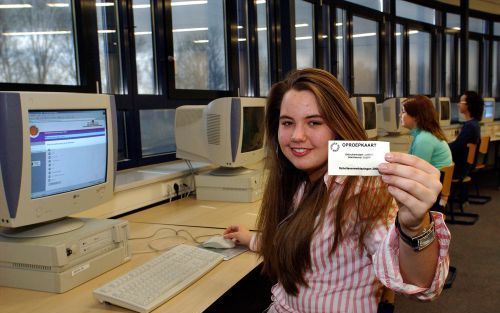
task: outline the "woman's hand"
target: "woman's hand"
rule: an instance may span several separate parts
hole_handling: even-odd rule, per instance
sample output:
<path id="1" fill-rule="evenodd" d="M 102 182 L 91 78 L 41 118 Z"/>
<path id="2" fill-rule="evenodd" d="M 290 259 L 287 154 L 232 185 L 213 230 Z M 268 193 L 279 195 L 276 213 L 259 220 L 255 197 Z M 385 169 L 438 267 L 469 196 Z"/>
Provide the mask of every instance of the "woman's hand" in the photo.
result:
<path id="1" fill-rule="evenodd" d="M 415 156 L 404 153 L 392 152 L 386 154 L 385 158 L 388 163 L 383 163 L 379 165 L 379 171 L 382 175 L 382 180 L 389 185 L 388 190 L 391 195 L 397 200 L 399 208 L 399 221 L 401 226 L 410 233 L 418 234 L 429 222 L 428 211 L 435 202 L 442 189 L 439 170 L 427 162 Z"/>
<path id="2" fill-rule="evenodd" d="M 227 227 L 223 234 L 224 238 L 226 239 L 230 239 L 234 240 L 237 244 L 243 245 L 249 247 L 252 236 L 252 234 L 249 230 L 242 226 L 238 225 L 230 225 L 232 226 Z"/>

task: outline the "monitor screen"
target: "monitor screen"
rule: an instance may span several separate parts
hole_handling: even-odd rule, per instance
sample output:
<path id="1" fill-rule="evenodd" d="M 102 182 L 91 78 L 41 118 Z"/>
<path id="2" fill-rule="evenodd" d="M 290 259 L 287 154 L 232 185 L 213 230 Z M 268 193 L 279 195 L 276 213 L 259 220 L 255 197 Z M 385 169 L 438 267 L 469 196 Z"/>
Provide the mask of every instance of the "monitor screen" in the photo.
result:
<path id="1" fill-rule="evenodd" d="M 243 107 L 243 134 L 241 150 L 242 153 L 248 152 L 260 149 L 263 147 L 264 141 L 264 107 Z"/>
<path id="2" fill-rule="evenodd" d="M 442 120 L 446 120 L 450 119 L 450 103 L 447 101 L 440 101 L 440 119 Z"/>
<path id="3" fill-rule="evenodd" d="M 485 101 L 484 104 L 484 112 L 483 117 L 488 119 L 492 119 L 494 118 L 493 113 L 494 115 L 494 107 L 495 103 L 490 101 Z"/>
<path id="4" fill-rule="evenodd" d="M 364 126 L 366 130 L 374 129 L 377 127 L 376 124 L 376 107 L 374 102 L 365 102 L 363 103 L 364 109 Z"/>
<path id="5" fill-rule="evenodd" d="M 29 111 L 29 115 L 31 155 L 31 198 L 33 199 L 57 194 L 79 189 L 106 182 L 107 145 L 106 124 L 106 110 L 77 110 L 55 111 Z"/>

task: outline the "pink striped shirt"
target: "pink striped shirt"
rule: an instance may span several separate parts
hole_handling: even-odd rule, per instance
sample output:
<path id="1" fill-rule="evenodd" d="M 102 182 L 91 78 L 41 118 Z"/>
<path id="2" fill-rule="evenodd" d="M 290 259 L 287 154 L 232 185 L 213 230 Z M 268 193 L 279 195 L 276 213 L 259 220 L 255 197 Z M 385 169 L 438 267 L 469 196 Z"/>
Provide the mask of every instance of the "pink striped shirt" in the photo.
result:
<path id="1" fill-rule="evenodd" d="M 439 260 L 432 285 L 427 289 L 404 283 L 399 268 L 399 237 L 394 226 L 394 221 L 397 210 L 397 206 L 394 200 L 390 213 L 390 218 L 386 221 L 380 221 L 371 232 L 366 235 L 364 242 L 365 247 L 360 255 L 357 230 L 355 223 L 347 223 L 344 242 L 340 243 L 334 254 L 330 254 L 334 229 L 333 223 L 329 222 L 322 225 L 315 234 L 312 241 L 310 250 L 311 256 L 311 268 L 305 273 L 305 279 L 309 287 L 299 286 L 299 291 L 297 296 L 288 295 L 280 282 L 272 287 L 272 297 L 273 303 L 268 312 L 358 312 L 375 313 L 384 285 L 397 292 L 426 301 L 430 300 L 438 295 L 441 291 L 447 275 L 449 263 L 448 249 L 451 236 L 443 220 L 442 214 L 433 212 L 435 223 L 436 236 L 439 243 Z M 331 201 L 338 199 L 345 177 L 336 177 L 334 190 L 331 194 Z M 249 247 L 254 251 L 258 244 L 255 235 Z M 299 199 L 303 195 L 301 190 L 295 199 Z M 332 178 L 326 175 L 325 182 Z"/>

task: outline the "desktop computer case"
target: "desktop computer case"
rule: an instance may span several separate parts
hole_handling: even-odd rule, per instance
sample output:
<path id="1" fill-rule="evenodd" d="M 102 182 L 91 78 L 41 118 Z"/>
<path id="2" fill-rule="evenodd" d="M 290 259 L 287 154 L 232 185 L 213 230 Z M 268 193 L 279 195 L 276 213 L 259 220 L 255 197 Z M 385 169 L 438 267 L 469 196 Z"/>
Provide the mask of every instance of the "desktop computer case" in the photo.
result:
<path id="1" fill-rule="evenodd" d="M 0 286 L 12 287 L 42 291 L 61 293 L 65 292 L 131 259 L 131 254 L 128 244 L 129 230 L 128 221 L 104 219 L 82 219 L 85 223 L 81 228 L 70 232 L 56 235 L 36 238 L 9 238 L 0 236 Z"/>
<path id="2" fill-rule="evenodd" d="M 263 195 L 263 190 L 267 176 L 266 177 L 267 172 L 262 169 L 257 169 L 246 174 L 231 176 L 215 176 L 208 173 L 199 174 L 195 176 L 196 196 L 198 200 L 222 201 L 235 202 L 254 202 L 261 199 Z"/>

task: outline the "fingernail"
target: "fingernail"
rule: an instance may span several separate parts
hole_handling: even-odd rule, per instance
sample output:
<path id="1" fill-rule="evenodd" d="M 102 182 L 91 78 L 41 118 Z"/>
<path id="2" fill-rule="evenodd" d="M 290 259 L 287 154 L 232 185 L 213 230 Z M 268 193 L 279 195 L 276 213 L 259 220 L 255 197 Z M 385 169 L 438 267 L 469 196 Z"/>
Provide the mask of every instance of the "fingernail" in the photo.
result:
<path id="1" fill-rule="evenodd" d="M 386 163 L 383 163 L 379 164 L 379 169 L 382 170 L 386 170 L 388 169 L 388 165 Z"/>
<path id="2" fill-rule="evenodd" d="M 386 153 L 385 156 L 386 160 L 392 160 L 394 156 L 393 155 L 392 153 Z"/>
<path id="3" fill-rule="evenodd" d="M 386 182 L 390 179 L 388 175 L 382 175 L 382 179 L 385 183 Z"/>

